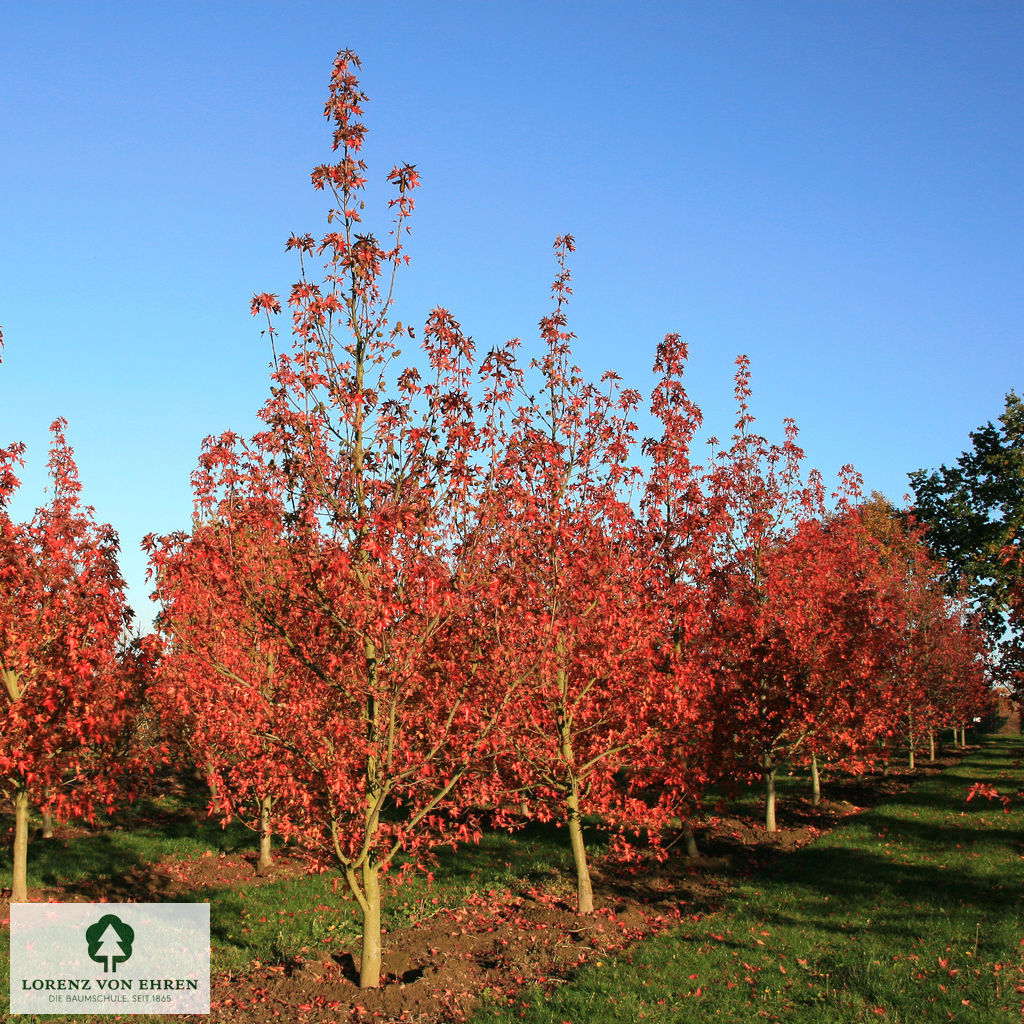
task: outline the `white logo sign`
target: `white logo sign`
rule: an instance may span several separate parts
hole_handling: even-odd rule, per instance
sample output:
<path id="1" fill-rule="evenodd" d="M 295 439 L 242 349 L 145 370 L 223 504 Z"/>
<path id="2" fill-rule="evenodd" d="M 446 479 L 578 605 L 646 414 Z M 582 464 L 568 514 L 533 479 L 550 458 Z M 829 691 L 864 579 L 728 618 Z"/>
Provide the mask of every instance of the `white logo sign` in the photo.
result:
<path id="1" fill-rule="evenodd" d="M 209 905 L 204 903 L 48 904 L 12 903 L 11 914 L 10 1013 L 15 1014 L 132 1014 L 209 1014 L 210 988 Z"/>

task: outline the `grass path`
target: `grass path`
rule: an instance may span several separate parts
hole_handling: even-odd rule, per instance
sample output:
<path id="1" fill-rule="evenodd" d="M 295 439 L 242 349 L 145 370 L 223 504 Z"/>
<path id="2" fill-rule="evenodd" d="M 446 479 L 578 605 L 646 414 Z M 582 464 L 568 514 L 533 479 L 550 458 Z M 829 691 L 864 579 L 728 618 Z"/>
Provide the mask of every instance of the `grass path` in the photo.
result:
<path id="1" fill-rule="evenodd" d="M 918 782 L 906 793 L 853 818 L 812 845 L 782 856 L 770 875 L 740 886 L 723 911 L 644 942 L 627 954 L 583 970 L 567 985 L 529 990 L 518 1007 L 484 1008 L 473 1019 L 476 1024 L 523 1021 L 533 1024 L 601 1024 L 624 1021 L 785 1021 L 794 1024 L 853 1024 L 882 1021 L 898 1024 L 955 1021 L 1021 1024 L 1024 993 L 1024 798 L 1015 795 L 1024 785 L 1024 739 L 992 738 L 957 767 Z M 964 800 L 971 782 L 989 782 L 1014 798 L 1009 814 L 999 804 Z"/>

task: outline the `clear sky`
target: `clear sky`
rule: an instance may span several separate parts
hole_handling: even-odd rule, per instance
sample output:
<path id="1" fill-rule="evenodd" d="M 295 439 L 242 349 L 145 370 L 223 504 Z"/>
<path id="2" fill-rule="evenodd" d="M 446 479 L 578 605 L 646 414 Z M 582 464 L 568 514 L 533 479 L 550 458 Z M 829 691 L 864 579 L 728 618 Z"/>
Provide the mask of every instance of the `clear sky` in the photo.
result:
<path id="1" fill-rule="evenodd" d="M 23 439 L 29 447 L 21 514 L 43 501 L 48 423 L 66 416 L 89 503 L 120 532 L 131 603 L 150 619 L 141 536 L 189 527 L 190 479 L 203 436 L 229 428 L 248 433 L 266 393 L 268 353 L 247 307 L 253 291 L 287 292 L 297 267 L 282 245 L 291 232 L 322 231 L 325 203 L 309 186 L 308 172 L 331 155 L 322 108 L 333 55 L 348 46 L 362 57 L 371 182 L 370 227 L 383 234 L 384 176 L 395 162 L 415 163 L 423 176 L 409 250 L 414 262 L 399 284 L 400 319 L 419 324 L 434 305 L 448 307 L 482 348 L 518 335 L 528 351 L 548 302 L 555 235 L 577 236 L 571 326 L 579 336 L 577 359 L 590 374 L 615 368 L 629 385 L 649 392 L 654 348 L 666 331 L 680 332 L 692 346 L 689 384 L 712 432 L 730 433 L 732 360 L 743 351 L 753 359 L 755 413 L 763 431 L 777 438 L 782 416 L 796 418 L 808 459 L 831 479 L 840 464 L 854 462 L 872 488 L 900 501 L 909 471 L 956 459 L 971 429 L 999 415 L 1006 391 L 1023 387 L 1021 339 L 1024 322 L 1024 6 L 1016 2 L 581 2 L 143 2 L 9 3 L 0 4 L 0 316 L 7 344 L 0 376 L 0 444 Z"/>

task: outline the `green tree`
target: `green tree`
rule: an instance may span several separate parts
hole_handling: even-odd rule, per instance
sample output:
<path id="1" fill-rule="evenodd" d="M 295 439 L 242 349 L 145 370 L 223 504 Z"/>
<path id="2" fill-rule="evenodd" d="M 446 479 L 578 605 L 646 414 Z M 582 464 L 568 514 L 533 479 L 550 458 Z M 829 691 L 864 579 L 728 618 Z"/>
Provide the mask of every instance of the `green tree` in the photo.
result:
<path id="1" fill-rule="evenodd" d="M 970 433 L 971 448 L 961 454 L 953 466 L 942 465 L 936 470 L 919 470 L 908 475 L 915 496 L 914 515 L 927 529 L 926 540 L 933 553 L 947 562 L 947 584 L 952 592 L 963 578 L 973 599 L 977 602 L 993 642 L 1009 656 L 1010 648 L 1021 648 L 1019 630 L 1008 625 L 1006 615 L 1021 572 L 1019 564 L 1005 559 L 1004 550 L 1024 534 L 1024 400 L 1011 391 L 1006 397 L 1005 408 L 996 425 L 991 421 Z"/>

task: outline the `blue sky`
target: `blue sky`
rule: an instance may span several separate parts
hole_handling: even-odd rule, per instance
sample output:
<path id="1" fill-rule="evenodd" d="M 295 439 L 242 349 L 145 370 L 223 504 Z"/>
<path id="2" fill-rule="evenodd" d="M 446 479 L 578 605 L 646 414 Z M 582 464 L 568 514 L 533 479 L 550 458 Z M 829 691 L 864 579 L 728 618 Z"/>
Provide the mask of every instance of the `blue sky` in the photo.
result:
<path id="1" fill-rule="evenodd" d="M 870 487 L 900 501 L 909 471 L 954 460 L 974 427 L 1000 414 L 1006 391 L 1023 388 L 1024 267 L 1024 6 L 1007 2 L 526 2 L 28 3 L 4 5 L 0 55 L 0 317 L 7 345 L 0 373 L 0 443 L 23 439 L 29 446 L 21 513 L 43 501 L 48 423 L 67 417 L 89 503 L 120 532 L 131 603 L 149 619 L 142 535 L 188 527 L 191 508 L 190 478 L 203 436 L 230 428 L 247 433 L 266 392 L 268 354 L 247 305 L 253 291 L 287 292 L 297 268 L 282 246 L 289 233 L 323 230 L 324 201 L 308 186 L 309 169 L 329 158 L 329 130 L 320 113 L 335 51 L 352 47 L 363 60 L 372 227 L 383 233 L 384 176 L 395 162 L 414 162 L 423 176 L 397 316 L 418 324 L 435 305 L 447 306 L 482 347 L 519 335 L 528 351 L 547 307 L 554 237 L 569 231 L 577 238 L 571 320 L 584 370 L 616 369 L 628 385 L 649 392 L 654 348 L 665 332 L 678 331 L 692 346 L 688 381 L 712 432 L 730 433 L 732 360 L 742 351 L 753 359 L 755 413 L 764 432 L 777 437 L 782 416 L 795 417 L 809 461 L 831 478 L 842 463 L 854 462 Z"/>

